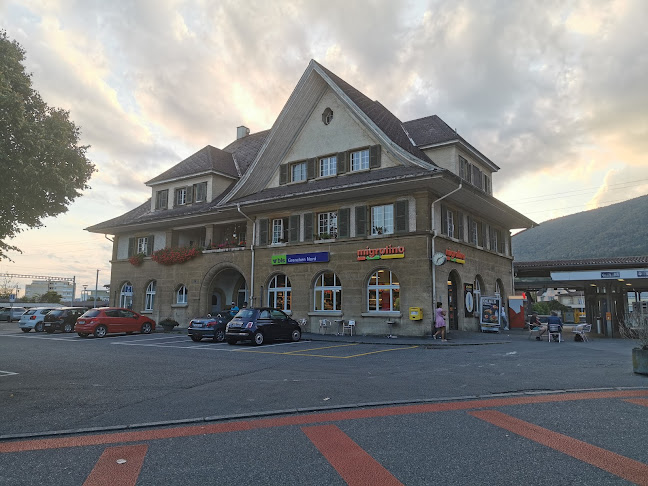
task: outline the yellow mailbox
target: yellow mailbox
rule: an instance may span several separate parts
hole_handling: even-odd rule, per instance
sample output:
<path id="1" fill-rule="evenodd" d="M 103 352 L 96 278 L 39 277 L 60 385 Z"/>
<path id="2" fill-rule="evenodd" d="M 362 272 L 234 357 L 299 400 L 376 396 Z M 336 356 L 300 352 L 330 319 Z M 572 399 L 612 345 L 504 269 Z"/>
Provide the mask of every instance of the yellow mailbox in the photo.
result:
<path id="1" fill-rule="evenodd" d="M 422 311 L 420 307 L 410 307 L 409 310 L 410 320 L 416 321 L 418 320 L 422 320 Z"/>

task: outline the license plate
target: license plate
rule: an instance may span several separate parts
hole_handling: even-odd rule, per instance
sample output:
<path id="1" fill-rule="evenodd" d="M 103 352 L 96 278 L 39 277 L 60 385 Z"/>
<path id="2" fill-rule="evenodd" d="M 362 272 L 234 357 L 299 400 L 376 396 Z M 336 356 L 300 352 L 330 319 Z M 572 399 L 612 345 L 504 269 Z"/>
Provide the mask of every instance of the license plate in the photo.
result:
<path id="1" fill-rule="evenodd" d="M 202 328 L 203 326 L 203 324 L 201 323 L 194 323 L 193 326 L 195 328 Z"/>

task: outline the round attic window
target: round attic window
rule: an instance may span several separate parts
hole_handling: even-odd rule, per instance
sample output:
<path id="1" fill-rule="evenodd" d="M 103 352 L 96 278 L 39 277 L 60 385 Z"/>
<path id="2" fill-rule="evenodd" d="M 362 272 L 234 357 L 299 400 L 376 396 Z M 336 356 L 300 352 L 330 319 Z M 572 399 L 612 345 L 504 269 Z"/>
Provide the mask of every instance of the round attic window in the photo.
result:
<path id="1" fill-rule="evenodd" d="M 322 114 L 322 120 L 325 125 L 326 125 L 330 124 L 333 118 L 333 111 L 329 108 L 327 107 Z"/>

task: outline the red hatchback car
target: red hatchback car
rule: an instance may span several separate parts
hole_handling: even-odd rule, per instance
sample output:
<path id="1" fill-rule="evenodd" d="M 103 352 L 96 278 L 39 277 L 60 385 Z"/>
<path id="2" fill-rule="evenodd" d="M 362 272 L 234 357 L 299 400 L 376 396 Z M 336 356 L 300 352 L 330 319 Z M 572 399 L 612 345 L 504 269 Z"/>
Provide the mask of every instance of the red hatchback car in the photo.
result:
<path id="1" fill-rule="evenodd" d="M 76 322 L 74 330 L 81 337 L 86 337 L 92 334 L 96 337 L 104 337 L 109 333 L 127 333 L 140 332 L 144 334 L 150 333 L 155 329 L 156 323 L 151 319 L 126 308 L 105 307 L 100 308 L 93 308 L 84 313 Z"/>

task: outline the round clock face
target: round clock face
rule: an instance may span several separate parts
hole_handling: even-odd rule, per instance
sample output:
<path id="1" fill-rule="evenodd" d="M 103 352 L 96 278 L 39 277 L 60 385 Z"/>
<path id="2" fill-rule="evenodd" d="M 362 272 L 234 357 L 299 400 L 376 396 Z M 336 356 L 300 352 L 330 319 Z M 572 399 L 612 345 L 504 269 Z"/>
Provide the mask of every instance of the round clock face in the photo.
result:
<path id="1" fill-rule="evenodd" d="M 433 263 L 438 266 L 444 264 L 446 260 L 446 255 L 442 253 L 438 252 L 440 253 L 435 253 L 433 256 Z"/>

